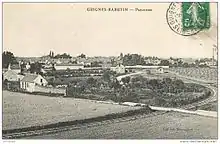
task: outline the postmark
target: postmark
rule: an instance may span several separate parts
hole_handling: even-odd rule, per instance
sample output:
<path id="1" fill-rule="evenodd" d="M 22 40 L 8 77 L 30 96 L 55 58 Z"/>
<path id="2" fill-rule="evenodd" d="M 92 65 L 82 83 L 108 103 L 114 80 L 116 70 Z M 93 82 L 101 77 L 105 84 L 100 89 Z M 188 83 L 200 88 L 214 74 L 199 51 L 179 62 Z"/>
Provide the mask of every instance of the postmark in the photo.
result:
<path id="1" fill-rule="evenodd" d="M 189 2 L 185 2 L 183 3 L 171 3 L 167 11 L 166 16 L 167 22 L 170 28 L 176 33 L 180 35 L 187 36 L 189 36 L 194 35 L 198 33 L 202 30 L 204 29 L 208 29 L 210 26 L 210 20 L 209 7 L 209 3 L 203 3 L 193 2 L 195 3 Z"/>

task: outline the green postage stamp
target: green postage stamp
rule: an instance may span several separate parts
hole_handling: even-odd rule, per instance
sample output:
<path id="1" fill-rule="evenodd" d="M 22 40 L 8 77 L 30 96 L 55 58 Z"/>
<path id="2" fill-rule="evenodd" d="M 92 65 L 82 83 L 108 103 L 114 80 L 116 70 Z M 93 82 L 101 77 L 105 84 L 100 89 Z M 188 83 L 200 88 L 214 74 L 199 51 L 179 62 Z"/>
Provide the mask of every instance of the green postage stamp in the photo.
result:
<path id="1" fill-rule="evenodd" d="M 173 31 L 181 35 L 188 36 L 193 35 L 201 31 L 202 30 L 211 28 L 210 27 L 210 10 L 209 3 L 207 2 L 184 2 L 182 3 L 171 3 L 170 6 L 167 11 L 167 20 L 168 24 Z"/>
<path id="2" fill-rule="evenodd" d="M 184 2 L 186 3 L 182 3 L 182 16 L 183 30 L 192 29 L 202 29 L 209 28 L 210 26 L 210 18 L 209 7 L 209 3 L 205 2 L 198 3 Z"/>

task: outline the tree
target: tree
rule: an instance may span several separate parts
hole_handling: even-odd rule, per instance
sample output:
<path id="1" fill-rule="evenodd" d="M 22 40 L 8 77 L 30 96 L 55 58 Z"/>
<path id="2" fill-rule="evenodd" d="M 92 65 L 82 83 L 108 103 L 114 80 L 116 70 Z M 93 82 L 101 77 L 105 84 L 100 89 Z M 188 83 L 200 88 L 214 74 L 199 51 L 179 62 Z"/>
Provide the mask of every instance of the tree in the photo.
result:
<path id="1" fill-rule="evenodd" d="M 104 81 L 109 82 L 110 82 L 110 75 L 111 75 L 110 71 L 106 71 L 103 73 L 103 77 Z"/>
<path id="2" fill-rule="evenodd" d="M 123 58 L 123 53 L 120 53 L 120 57 Z"/>
<path id="3" fill-rule="evenodd" d="M 87 80 L 87 84 L 93 87 L 96 86 L 97 80 L 92 77 L 89 77 Z"/>
<path id="4" fill-rule="evenodd" d="M 163 78 L 164 83 L 167 85 L 171 85 L 172 83 L 172 79 L 170 78 Z"/>
<path id="5" fill-rule="evenodd" d="M 185 62 L 184 64 L 183 62 L 183 67 L 189 67 L 189 64 Z"/>
<path id="6" fill-rule="evenodd" d="M 171 63 L 167 60 L 161 60 L 160 64 L 158 65 L 163 66 L 169 66 L 170 64 Z"/>
<path id="7" fill-rule="evenodd" d="M 26 69 L 26 65 L 27 64 L 24 63 L 20 64 L 21 74 L 23 74 L 25 69 Z"/>
<path id="8" fill-rule="evenodd" d="M 3 68 L 7 68 L 9 64 L 17 64 L 18 63 L 15 57 L 14 58 L 14 54 L 12 52 L 4 51 L 2 55 L 2 60 L 3 64 L 2 62 L 3 66 L 2 64 Z"/>
<path id="9" fill-rule="evenodd" d="M 91 63 L 91 67 L 101 67 L 100 62 L 95 61 Z"/>
<path id="10" fill-rule="evenodd" d="M 131 80 L 132 83 L 141 82 L 145 81 L 144 80 L 144 77 L 142 75 L 138 75 L 140 76 L 133 77 Z"/>
<path id="11" fill-rule="evenodd" d="M 82 58 L 86 58 L 86 55 L 84 54 L 79 55 L 78 57 Z"/>
<path id="12" fill-rule="evenodd" d="M 128 76 L 121 79 L 121 80 L 124 84 L 128 84 L 130 81 L 130 77 Z"/>
<path id="13" fill-rule="evenodd" d="M 118 80 L 116 79 L 115 79 L 110 83 L 110 87 L 114 89 L 114 91 L 115 91 L 121 88 L 121 86 Z"/>
<path id="14" fill-rule="evenodd" d="M 68 59 L 72 58 L 69 54 L 65 53 L 61 54 L 57 54 L 54 58 L 59 59 L 57 58 Z"/>
<path id="15" fill-rule="evenodd" d="M 198 66 L 200 62 L 199 60 L 195 60 L 195 65 Z"/>
<path id="16" fill-rule="evenodd" d="M 30 66 L 30 71 L 31 73 L 42 74 L 41 72 L 42 66 L 40 63 L 36 62 L 37 63 L 32 63 Z"/>
<path id="17" fill-rule="evenodd" d="M 145 63 L 144 57 L 140 55 L 136 54 L 126 54 L 128 55 L 124 55 L 123 60 L 123 65 L 128 66 L 140 65 L 144 65 Z"/>
<path id="18" fill-rule="evenodd" d="M 174 79 L 173 84 L 175 89 L 184 89 L 185 86 L 183 81 L 179 79 L 175 80 Z"/>
<path id="19" fill-rule="evenodd" d="M 180 58 L 178 61 L 178 66 L 182 66 L 183 64 L 183 62 Z"/>
<path id="20" fill-rule="evenodd" d="M 159 84 L 159 80 L 155 79 L 151 79 L 149 82 L 150 85 L 153 89 L 158 88 L 160 83 Z"/>

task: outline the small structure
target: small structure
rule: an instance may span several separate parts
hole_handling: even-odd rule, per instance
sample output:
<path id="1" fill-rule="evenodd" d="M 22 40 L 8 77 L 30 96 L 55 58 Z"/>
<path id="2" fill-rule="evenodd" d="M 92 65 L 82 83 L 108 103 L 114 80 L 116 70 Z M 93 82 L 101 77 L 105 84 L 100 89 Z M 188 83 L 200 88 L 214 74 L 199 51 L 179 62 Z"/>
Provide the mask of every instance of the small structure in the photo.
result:
<path id="1" fill-rule="evenodd" d="M 12 71 L 11 66 L 9 63 L 8 70 L 3 73 L 3 80 L 12 81 L 20 81 L 24 76 L 19 74 L 20 72 L 20 68 L 18 69 L 15 67 L 14 66 Z M 17 69 L 14 69 L 15 68 Z"/>
<path id="2" fill-rule="evenodd" d="M 158 67 L 157 69 L 157 73 L 164 73 L 164 69 L 162 67 Z"/>
<path id="3" fill-rule="evenodd" d="M 35 90 L 35 86 L 38 85 L 42 86 L 46 86 L 48 83 L 41 75 L 31 74 L 27 74 L 27 75 L 23 77 L 23 78 L 20 82 L 20 88 L 23 90 L 30 92 L 34 92 Z"/>
<path id="4" fill-rule="evenodd" d="M 111 70 L 116 72 L 117 74 L 121 74 L 125 73 L 125 66 L 124 66 L 121 64 L 117 65 L 116 67 L 112 67 Z"/>
<path id="5" fill-rule="evenodd" d="M 25 66 L 25 67 L 27 70 L 31 68 L 29 67 L 31 67 L 29 63 L 28 62 Z"/>

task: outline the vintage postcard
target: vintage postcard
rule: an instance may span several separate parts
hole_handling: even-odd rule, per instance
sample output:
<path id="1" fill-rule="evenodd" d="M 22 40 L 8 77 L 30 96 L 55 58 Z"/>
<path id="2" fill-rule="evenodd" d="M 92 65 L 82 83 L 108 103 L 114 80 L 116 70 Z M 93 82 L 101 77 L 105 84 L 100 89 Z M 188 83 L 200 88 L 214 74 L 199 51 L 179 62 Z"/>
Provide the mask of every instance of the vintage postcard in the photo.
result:
<path id="1" fill-rule="evenodd" d="M 3 32 L 2 71 L 2 140 L 15 139 L 174 139 L 182 140 L 194 139 L 209 140 L 214 141 L 218 139 L 218 79 L 218 58 L 217 31 L 218 27 L 217 12 L 217 2 L 179 2 L 135 3 L 24 3 L 3 2 L 2 7 Z"/>

